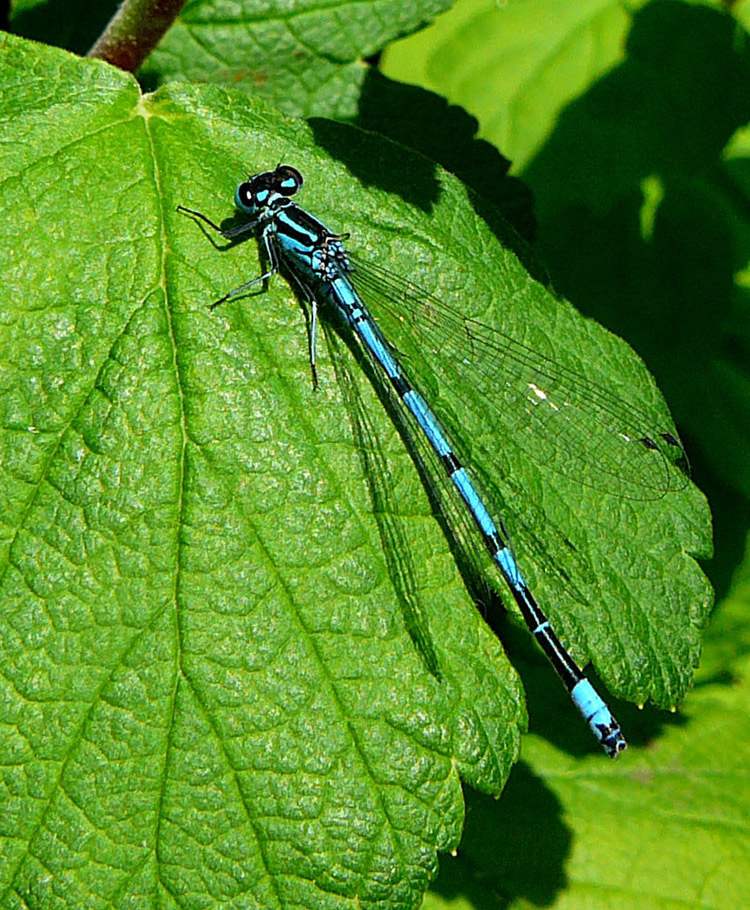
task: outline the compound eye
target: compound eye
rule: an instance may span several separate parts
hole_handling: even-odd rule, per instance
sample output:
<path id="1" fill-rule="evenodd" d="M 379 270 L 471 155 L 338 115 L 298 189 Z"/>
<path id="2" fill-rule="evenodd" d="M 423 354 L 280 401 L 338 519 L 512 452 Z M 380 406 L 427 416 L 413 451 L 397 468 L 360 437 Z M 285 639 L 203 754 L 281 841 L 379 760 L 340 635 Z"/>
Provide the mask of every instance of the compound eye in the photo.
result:
<path id="1" fill-rule="evenodd" d="M 285 196 L 291 196 L 295 194 L 303 184 L 304 180 L 300 172 L 292 166 L 280 165 L 275 172 L 275 180 L 277 192 Z"/>
<path id="2" fill-rule="evenodd" d="M 257 207 L 256 195 L 250 182 L 242 182 L 237 188 L 235 198 L 238 207 L 246 209 L 251 209 Z"/>

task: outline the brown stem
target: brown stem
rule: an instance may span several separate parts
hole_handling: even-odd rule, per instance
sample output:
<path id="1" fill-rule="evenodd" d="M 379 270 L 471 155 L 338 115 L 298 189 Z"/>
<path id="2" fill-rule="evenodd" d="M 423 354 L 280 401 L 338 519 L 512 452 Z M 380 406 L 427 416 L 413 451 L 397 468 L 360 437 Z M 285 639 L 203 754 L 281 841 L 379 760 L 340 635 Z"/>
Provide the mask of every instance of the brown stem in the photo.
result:
<path id="1" fill-rule="evenodd" d="M 128 72 L 135 73 L 163 36 L 176 18 L 184 5 L 185 0 L 124 0 L 100 37 L 88 52 L 87 56 L 102 59 Z"/>

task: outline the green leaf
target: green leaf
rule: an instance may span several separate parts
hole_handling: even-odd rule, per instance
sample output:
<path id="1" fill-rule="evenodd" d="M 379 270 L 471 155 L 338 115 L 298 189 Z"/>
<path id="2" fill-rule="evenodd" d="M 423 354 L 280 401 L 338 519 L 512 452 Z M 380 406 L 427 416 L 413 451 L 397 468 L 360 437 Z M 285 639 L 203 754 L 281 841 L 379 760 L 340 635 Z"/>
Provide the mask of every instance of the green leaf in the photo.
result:
<path id="1" fill-rule="evenodd" d="M 134 81 L 111 68 L 5 37 L 2 44 L 3 115 L 15 131 L 2 156 L 3 393 L 2 404 L 3 575 L 1 624 L 2 884 L 4 901 L 81 906 L 221 901 L 259 907 L 370 905 L 416 907 L 435 867 L 435 852 L 456 846 L 464 814 L 458 772 L 490 791 L 499 791 L 514 760 L 523 712 L 518 684 L 496 641 L 467 597 L 415 473 L 401 448 L 410 535 L 419 542 L 419 589 L 440 663 L 440 680 L 428 671 L 405 627 L 347 417 L 330 370 L 319 395 L 311 390 L 303 322 L 289 290 L 280 281 L 264 299 L 213 314 L 204 307 L 216 288 L 259 266 L 254 248 L 223 257 L 175 207 L 179 201 L 231 206 L 232 181 L 248 167 L 287 154 L 315 162 L 310 133 L 236 97 L 185 88 L 144 99 Z"/>
<path id="2" fill-rule="evenodd" d="M 175 206 L 185 204 L 220 220 L 232 214 L 233 187 L 245 174 L 287 160 L 306 171 L 303 204 L 389 265 L 625 395 L 662 420 L 666 409 L 643 367 L 625 345 L 553 298 L 482 225 L 459 182 L 440 174 L 440 194 L 431 216 L 354 177 L 315 146 L 310 130 L 237 93 L 178 85 L 144 97 L 133 79 L 109 67 L 6 36 L 0 42 L 3 120 L 9 126 L 0 161 L 2 312 L 0 682 L 0 862 L 2 906 L 228 905 L 241 907 L 416 907 L 436 867 L 436 852 L 456 847 L 464 815 L 459 778 L 497 795 L 515 758 L 525 714 L 516 675 L 466 591 L 416 470 L 380 401 L 347 351 L 320 350 L 320 390 L 311 389 L 304 321 L 289 286 L 277 279 L 266 293 L 208 312 L 206 304 L 259 272 L 254 243 L 222 252 Z M 528 463 L 503 439 L 508 476 L 497 481 L 501 496 L 514 494 L 511 527 L 528 573 L 576 653 L 592 656 L 604 679 L 623 696 L 672 705 L 688 684 L 711 594 L 691 555 L 708 550 L 707 507 L 695 489 L 645 505 L 616 501 Z M 373 172 L 394 153 L 386 142 L 351 129 L 340 135 Z M 407 185 L 424 166 L 401 152 L 401 172 Z M 482 459 L 491 438 L 466 415 Z M 408 541 L 409 557 L 389 549 L 393 541 Z M 571 597 L 570 578 L 586 596 L 583 603 Z M 388 478 L 370 477 L 375 464 L 387 466 Z"/>
<path id="3" fill-rule="evenodd" d="M 154 85 L 178 78 L 221 84 L 265 97 L 287 114 L 297 116 L 316 115 L 350 117 L 356 115 L 362 83 L 369 69 L 363 61 L 395 38 L 415 30 L 449 7 L 452 0 L 421 0 L 417 3 L 400 0 L 378 0 L 330 5 L 308 0 L 284 8 L 275 3 L 246 0 L 196 0 L 188 3 L 176 23 L 140 72 L 145 81 Z"/>

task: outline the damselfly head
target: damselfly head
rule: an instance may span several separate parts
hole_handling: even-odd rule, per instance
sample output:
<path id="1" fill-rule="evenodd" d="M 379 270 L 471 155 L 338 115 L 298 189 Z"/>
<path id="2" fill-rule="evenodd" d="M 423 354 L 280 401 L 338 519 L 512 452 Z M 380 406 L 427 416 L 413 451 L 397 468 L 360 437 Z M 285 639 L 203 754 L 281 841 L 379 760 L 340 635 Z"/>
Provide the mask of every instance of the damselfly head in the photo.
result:
<path id="1" fill-rule="evenodd" d="M 300 189 L 304 181 L 300 172 L 291 166 L 279 165 L 276 169 L 252 175 L 237 187 L 235 198 L 236 205 L 243 211 L 253 214 L 269 205 L 274 196 L 290 197 Z"/>

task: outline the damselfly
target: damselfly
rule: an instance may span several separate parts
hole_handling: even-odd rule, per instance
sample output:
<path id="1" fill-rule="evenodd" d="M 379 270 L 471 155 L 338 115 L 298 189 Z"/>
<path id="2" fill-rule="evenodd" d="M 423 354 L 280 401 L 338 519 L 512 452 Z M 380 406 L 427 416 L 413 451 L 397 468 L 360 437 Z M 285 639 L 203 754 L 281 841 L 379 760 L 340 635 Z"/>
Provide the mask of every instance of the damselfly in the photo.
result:
<path id="1" fill-rule="evenodd" d="M 613 483 L 624 496 L 654 498 L 684 484 L 684 451 L 673 432 L 649 433 L 647 419 L 638 410 L 588 380 L 506 336 L 467 317 L 402 279 L 353 258 L 343 246 L 347 235 L 336 234 L 291 199 L 302 187 L 303 176 L 294 167 L 281 165 L 273 170 L 255 174 L 236 188 L 235 206 L 252 220 L 224 230 L 200 212 L 179 205 L 178 210 L 194 216 L 229 240 L 257 231 L 268 266 L 264 273 L 210 304 L 212 308 L 265 282 L 282 268 L 310 308 L 309 347 L 313 378 L 317 383 L 316 342 L 319 309 L 330 308 L 350 330 L 415 433 L 421 433 L 436 456 L 484 546 L 505 581 L 525 621 L 604 750 L 613 757 L 626 748 L 626 740 L 614 716 L 559 639 L 527 585 L 517 561 L 504 522 L 480 490 L 473 470 L 458 457 L 449 424 L 416 387 L 364 300 L 375 298 L 411 310 L 414 326 L 436 356 L 447 359 L 456 372 L 466 372 L 469 383 L 486 390 L 488 400 L 497 399 L 497 409 L 519 404 L 524 420 L 531 425 L 534 454 L 558 468 L 576 461 L 595 462 L 605 487 Z"/>

